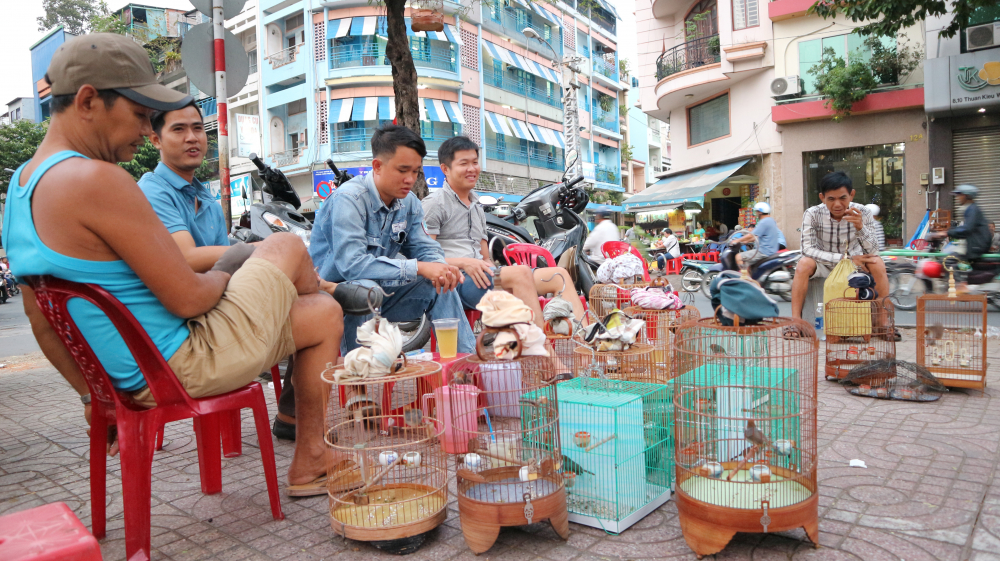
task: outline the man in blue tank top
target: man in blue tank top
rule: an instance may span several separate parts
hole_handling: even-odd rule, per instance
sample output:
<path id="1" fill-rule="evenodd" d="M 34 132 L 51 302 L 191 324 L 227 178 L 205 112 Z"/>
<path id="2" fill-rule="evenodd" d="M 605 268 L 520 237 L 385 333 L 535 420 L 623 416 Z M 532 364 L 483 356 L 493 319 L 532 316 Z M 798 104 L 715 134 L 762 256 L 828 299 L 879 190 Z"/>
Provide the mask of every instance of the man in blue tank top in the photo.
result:
<path id="1" fill-rule="evenodd" d="M 175 110 L 188 104 L 191 98 L 157 84 L 146 52 L 129 38 L 111 34 L 91 34 L 71 39 L 56 50 L 46 76 L 52 91 L 50 127 L 34 156 L 11 179 L 2 240 L 19 280 L 31 275 L 48 275 L 101 286 L 132 311 L 190 396 L 197 398 L 225 393 L 243 387 L 281 357 L 296 352 L 295 380 L 298 417 L 296 449 L 288 474 L 290 495 L 326 494 L 326 468 L 334 461 L 323 442 L 323 393 L 327 389 L 319 374 L 336 359 L 343 328 L 342 310 L 330 295 L 319 292 L 316 274 L 303 242 L 293 234 L 275 234 L 257 247 L 251 257 L 226 252 L 208 272 L 195 273 L 135 182 L 116 162 L 131 160 L 150 131 L 152 110 Z M 122 339 L 104 315 L 89 303 L 71 300 L 68 311 L 118 389 L 142 406 L 155 406 L 153 395 Z M 24 306 L 42 350 L 85 399 L 88 389 L 73 360 L 39 310 L 32 291 L 25 286 Z M 351 482 L 361 475 L 347 470 L 337 474 L 337 484 Z"/>

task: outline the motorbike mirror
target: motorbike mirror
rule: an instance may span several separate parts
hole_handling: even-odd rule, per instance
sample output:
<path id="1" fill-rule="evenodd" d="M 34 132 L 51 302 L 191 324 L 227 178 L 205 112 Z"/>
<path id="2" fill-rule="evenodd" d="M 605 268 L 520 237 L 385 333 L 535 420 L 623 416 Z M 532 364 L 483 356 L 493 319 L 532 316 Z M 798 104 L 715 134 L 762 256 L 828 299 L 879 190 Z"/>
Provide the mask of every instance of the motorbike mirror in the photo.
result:
<path id="1" fill-rule="evenodd" d="M 573 162 L 577 159 L 578 155 L 578 153 L 576 149 L 571 149 L 573 150 L 568 151 L 565 156 L 565 161 L 568 162 Z"/>
<path id="2" fill-rule="evenodd" d="M 484 195 L 479 197 L 479 203 L 484 206 L 491 206 L 495 205 L 499 203 L 499 199 L 495 197 L 487 195 Z"/>

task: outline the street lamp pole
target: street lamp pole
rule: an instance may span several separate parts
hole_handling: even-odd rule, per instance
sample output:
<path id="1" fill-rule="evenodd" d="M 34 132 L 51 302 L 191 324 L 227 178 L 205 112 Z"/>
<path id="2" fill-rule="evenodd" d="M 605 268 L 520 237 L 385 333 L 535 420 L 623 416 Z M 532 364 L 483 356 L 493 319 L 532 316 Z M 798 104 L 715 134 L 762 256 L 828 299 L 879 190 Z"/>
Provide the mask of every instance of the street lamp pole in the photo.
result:
<path id="1" fill-rule="evenodd" d="M 565 165 L 564 180 L 583 176 L 583 162 L 581 158 L 578 103 L 577 90 L 581 88 L 576 75 L 581 72 L 580 65 L 584 58 L 577 56 L 564 56 L 561 64 L 552 59 L 552 65 L 560 71 L 560 84 L 563 94 L 562 98 L 564 117 L 563 121 L 566 146 L 564 151 Z M 555 57 L 557 52 L 548 41 L 541 37 L 535 29 L 526 26 L 522 31 L 526 38 L 538 40 L 548 46 Z M 567 73 L 563 68 L 569 69 Z"/>

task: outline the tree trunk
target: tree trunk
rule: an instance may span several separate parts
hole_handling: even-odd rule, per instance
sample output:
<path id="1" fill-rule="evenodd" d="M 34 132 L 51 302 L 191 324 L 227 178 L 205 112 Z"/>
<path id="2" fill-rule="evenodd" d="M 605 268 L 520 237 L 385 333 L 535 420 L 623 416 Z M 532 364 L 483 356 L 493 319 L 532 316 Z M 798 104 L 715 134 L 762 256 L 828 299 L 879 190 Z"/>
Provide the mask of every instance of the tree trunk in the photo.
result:
<path id="1" fill-rule="evenodd" d="M 411 53 L 404 15 L 406 0 L 385 0 L 387 15 L 387 38 L 386 55 L 391 65 L 396 111 L 396 123 L 420 134 L 420 116 L 418 104 L 417 74 Z M 428 193 L 422 170 L 412 191 L 422 200 Z"/>

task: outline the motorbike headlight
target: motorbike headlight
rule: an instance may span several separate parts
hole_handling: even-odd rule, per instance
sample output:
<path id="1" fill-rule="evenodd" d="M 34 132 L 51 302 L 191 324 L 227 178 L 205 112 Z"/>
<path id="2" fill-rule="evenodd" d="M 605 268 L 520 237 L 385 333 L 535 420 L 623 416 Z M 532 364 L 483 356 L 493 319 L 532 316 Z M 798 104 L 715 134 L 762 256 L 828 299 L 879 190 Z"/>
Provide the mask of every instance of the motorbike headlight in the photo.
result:
<path id="1" fill-rule="evenodd" d="M 289 226 L 279 217 L 269 212 L 263 212 L 262 215 L 263 218 L 269 225 L 274 231 L 290 231 Z"/>
<path id="2" fill-rule="evenodd" d="M 304 243 L 308 247 L 310 246 L 311 234 L 311 230 L 301 228 L 293 223 L 289 223 L 290 228 L 289 229 L 290 232 L 298 236 Z"/>

